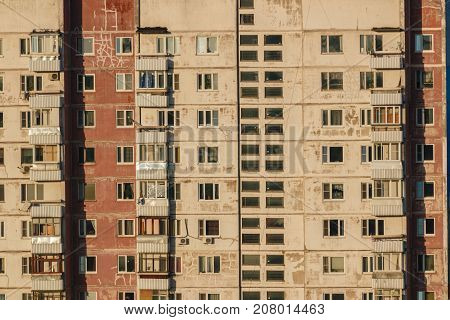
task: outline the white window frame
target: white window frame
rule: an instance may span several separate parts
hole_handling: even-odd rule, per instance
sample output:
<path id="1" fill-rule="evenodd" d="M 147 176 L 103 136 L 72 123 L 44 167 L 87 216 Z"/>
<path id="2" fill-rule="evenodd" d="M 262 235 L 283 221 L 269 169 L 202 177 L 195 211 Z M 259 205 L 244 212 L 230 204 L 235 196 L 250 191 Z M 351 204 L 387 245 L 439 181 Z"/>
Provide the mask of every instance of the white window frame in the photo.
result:
<path id="1" fill-rule="evenodd" d="M 217 128 L 219 125 L 219 110 L 198 110 L 197 113 L 197 122 L 198 128 Z"/>
<path id="2" fill-rule="evenodd" d="M 434 108 L 417 108 L 416 111 L 416 126 L 421 127 L 430 126 L 434 126 L 434 118 L 435 120 L 434 112 Z M 433 121 L 431 123 L 427 124 L 425 122 L 425 111 L 427 110 L 431 110 L 432 118 Z M 419 120 L 419 114 L 421 114 L 420 116 L 423 122 L 424 123 L 420 123 Z"/>
<path id="3" fill-rule="evenodd" d="M 373 144 L 373 161 L 401 161 L 402 159 L 402 147 L 400 143 L 392 142 L 377 142 Z M 383 158 L 386 154 L 387 152 L 387 159 Z M 395 151 L 394 145 L 398 147 Z M 395 158 L 394 155 L 398 155 Z"/>
<path id="4" fill-rule="evenodd" d="M 367 201 L 373 198 L 373 184 L 370 182 L 362 182 L 361 185 L 361 200 L 363 201 Z M 364 198 L 364 194 L 366 195 Z"/>
<path id="5" fill-rule="evenodd" d="M 434 35 L 432 34 L 415 34 L 415 51 L 416 53 L 429 52 L 433 52 L 434 50 Z M 423 38 L 425 37 L 430 37 L 431 39 L 431 49 L 425 50 L 424 51 L 423 44 Z"/>
<path id="6" fill-rule="evenodd" d="M 336 54 L 343 54 L 344 49 L 343 46 L 343 35 L 336 35 L 332 34 L 334 35 L 321 35 L 321 54 L 329 55 Z M 338 37 L 340 41 L 340 49 L 342 50 L 335 52 L 330 52 L 329 47 L 330 49 L 330 37 Z M 324 51 L 322 51 L 322 40 L 325 36 L 326 38 L 326 50 Z"/>
<path id="7" fill-rule="evenodd" d="M 2 239 L 6 238 L 6 226 L 5 221 L 0 221 L 0 239 Z"/>
<path id="8" fill-rule="evenodd" d="M 330 127 L 334 128 L 339 127 L 343 127 L 343 118 L 344 110 L 338 109 L 323 109 L 321 113 L 322 119 L 322 127 L 326 128 Z M 340 112 L 340 120 L 341 124 L 339 125 L 337 125 L 331 124 L 332 114 L 332 112 Z M 326 113 L 326 117 L 325 119 L 325 115 Z"/>
<path id="9" fill-rule="evenodd" d="M 435 161 L 435 145 L 433 144 L 416 144 L 415 153 L 415 157 L 416 163 L 434 163 Z M 433 152 L 433 159 L 431 160 L 426 160 L 424 159 L 425 155 L 424 153 L 425 149 L 425 146 L 432 146 Z"/>
<path id="10" fill-rule="evenodd" d="M 344 164 L 345 160 L 344 159 L 344 146 L 322 146 L 321 149 L 322 154 L 321 158 L 322 160 L 322 164 L 328 164 L 333 165 L 340 164 L 338 165 Z M 331 151 L 330 153 L 331 148 L 341 148 L 342 150 L 342 161 L 330 162 Z"/>
<path id="11" fill-rule="evenodd" d="M 416 224 L 417 234 L 418 237 L 431 237 L 435 236 L 436 228 L 436 223 L 435 218 L 417 218 Z M 427 232 L 427 220 L 429 220 L 433 221 L 433 233 Z"/>
<path id="12" fill-rule="evenodd" d="M 369 274 L 373 273 L 374 269 L 374 257 L 372 256 L 363 256 L 361 259 L 361 266 L 362 274 Z M 365 261 L 366 261 L 367 269 L 367 271 L 364 270 Z"/>
<path id="13" fill-rule="evenodd" d="M 419 200 L 430 200 L 435 198 L 436 192 L 436 186 L 434 181 L 417 181 L 416 184 L 416 199 Z M 424 192 L 424 188 L 426 183 L 427 184 L 429 183 L 433 184 L 433 196 L 429 197 L 425 197 Z"/>
<path id="14" fill-rule="evenodd" d="M 119 92 L 128 92 L 133 91 L 133 74 L 131 73 L 117 73 L 116 76 L 116 91 Z M 129 88 L 127 88 L 127 83 L 131 84 Z M 129 82 L 128 83 L 127 78 L 129 78 Z"/>
<path id="15" fill-rule="evenodd" d="M 372 109 L 361 109 L 360 112 L 360 125 L 361 127 L 370 126 L 372 123 Z"/>
<path id="16" fill-rule="evenodd" d="M 335 183 L 322 183 L 322 197 L 323 201 L 344 201 L 345 199 L 345 185 L 346 184 L 337 182 Z M 333 185 L 342 185 L 343 198 L 342 199 L 338 198 L 333 198 L 333 194 L 332 189 L 333 191 Z M 329 198 L 326 198 L 325 195 L 325 185 L 328 185 L 329 187 Z"/>
<path id="17" fill-rule="evenodd" d="M 199 264 L 198 271 L 199 274 L 220 274 L 221 272 L 221 259 L 220 255 L 218 256 L 199 256 L 198 259 Z M 217 271 L 215 268 L 215 261 L 218 257 L 219 263 L 219 268 Z M 199 260 L 203 260 L 202 262 L 203 266 L 200 265 L 201 261 Z"/>
<path id="18" fill-rule="evenodd" d="M 219 147 L 215 146 L 214 147 L 204 146 L 199 146 L 198 149 L 198 163 L 203 165 L 206 164 L 215 165 L 219 164 Z M 211 151 L 212 153 L 214 149 L 215 150 L 216 150 L 217 161 L 209 161 Z M 203 155 L 203 161 L 200 161 L 200 156 L 201 152 Z"/>
<path id="19" fill-rule="evenodd" d="M 136 224 L 134 219 L 118 219 L 117 222 L 117 233 L 118 237 L 134 237 L 136 233 Z M 126 229 L 125 225 L 126 225 L 125 221 L 132 221 L 133 228 L 133 232 L 130 236 L 130 234 L 125 234 Z"/>
<path id="20" fill-rule="evenodd" d="M 98 269 L 98 262 L 96 254 L 91 256 L 79 256 L 79 262 L 78 266 L 79 274 L 96 274 Z M 89 258 L 94 258 L 95 260 L 95 271 L 87 271 L 87 259 Z"/>
<path id="21" fill-rule="evenodd" d="M 134 123 L 132 120 L 131 124 L 129 125 L 127 125 L 128 114 L 130 114 L 133 121 L 134 117 L 134 110 L 116 110 L 116 128 L 130 128 L 134 127 Z M 119 125 L 118 123 L 119 117 L 119 113 L 122 112 L 123 114 L 123 125 Z"/>
<path id="22" fill-rule="evenodd" d="M 135 199 L 135 184 L 132 182 L 117 182 L 116 187 L 116 197 L 117 201 L 134 201 Z M 129 199 L 125 199 L 125 184 L 130 184 L 132 187 L 133 194 L 133 198 Z M 119 194 L 119 189 L 121 189 L 121 191 Z M 120 186 L 122 187 L 119 187 Z"/>
<path id="23" fill-rule="evenodd" d="M 345 236 L 345 220 L 341 219 L 327 219 L 323 220 L 323 237 L 326 238 L 344 238 Z M 338 235 L 330 235 L 331 225 L 331 221 L 337 221 L 338 225 Z M 327 228 L 325 230 L 325 224 L 327 224 Z"/>
<path id="24" fill-rule="evenodd" d="M 199 55 L 218 55 L 219 39 L 217 36 L 197 36 L 196 39 L 196 54 Z M 209 51 L 210 49 L 211 39 L 215 39 L 215 47 L 214 51 Z"/>
<path id="25" fill-rule="evenodd" d="M 386 221 L 383 219 L 361 219 L 361 236 L 364 237 L 382 236 L 385 235 L 386 227 Z M 370 221 L 374 221 L 375 223 L 375 233 L 373 234 L 370 233 Z M 383 228 L 383 232 L 381 232 L 380 227 L 380 222 L 382 221 Z"/>
<path id="26" fill-rule="evenodd" d="M 126 274 L 135 273 L 136 271 L 136 266 L 137 262 L 136 260 L 136 256 L 132 255 L 118 255 L 117 260 L 117 273 L 120 274 Z M 128 257 L 133 257 L 134 259 L 134 270 L 131 271 L 127 270 L 127 261 Z M 120 271 L 120 260 L 122 259 L 125 258 L 125 270 Z"/>
<path id="27" fill-rule="evenodd" d="M 77 113 L 77 128 L 95 128 L 96 126 L 96 111 L 94 110 L 78 110 Z M 86 113 L 88 112 L 92 112 L 93 114 L 94 124 L 92 125 L 86 125 Z M 80 124 L 80 120 L 82 120 L 82 125 Z M 79 118 L 82 117 L 82 119 Z"/>
<path id="28" fill-rule="evenodd" d="M 361 164 L 368 164 L 372 163 L 373 159 L 373 146 L 371 145 L 362 145 L 360 149 L 361 153 L 361 158 L 360 156 Z"/>
<path id="29" fill-rule="evenodd" d="M 82 300 L 97 300 L 97 292 L 93 291 L 80 291 L 79 294 L 79 299 Z M 83 294 L 84 296 L 84 297 L 82 296 Z M 91 296 L 92 294 L 92 298 Z"/>
<path id="30" fill-rule="evenodd" d="M 201 201 L 213 201 L 220 200 L 220 188 L 219 184 L 215 183 L 199 183 L 198 186 L 198 200 Z M 211 184 L 213 189 L 213 198 L 211 199 L 206 199 L 206 192 L 205 194 L 206 189 L 206 185 L 209 185 L 207 184 Z"/>
<path id="31" fill-rule="evenodd" d="M 78 74 L 77 77 L 77 92 L 81 93 L 82 92 L 95 92 L 96 90 L 96 75 L 94 74 Z M 86 89 L 86 77 L 92 77 L 93 79 L 93 89 Z M 82 90 L 80 90 L 80 78 L 82 81 Z"/>
<path id="32" fill-rule="evenodd" d="M 133 291 L 119 291 L 118 294 L 118 299 L 116 300 L 126 300 L 125 298 L 126 294 L 131 294 L 129 293 L 133 294 L 133 299 L 131 300 L 136 300 L 136 293 Z"/>
<path id="33" fill-rule="evenodd" d="M 79 56 L 94 56 L 95 54 L 95 42 L 94 37 L 78 37 L 76 40 L 76 55 Z M 92 52 L 85 52 L 85 43 L 83 42 L 90 40 L 92 41 Z M 81 48 L 79 48 L 79 45 L 81 44 Z M 81 39 L 81 43 L 80 42 Z"/>
<path id="34" fill-rule="evenodd" d="M 436 272 L 436 256 L 435 254 L 431 254 L 421 253 L 422 254 L 417 254 L 416 259 L 416 268 L 417 272 L 422 273 L 432 273 Z M 433 270 L 426 270 L 426 257 L 429 256 L 433 257 Z M 419 257 L 422 256 L 423 256 L 422 263 L 422 265 L 419 264 Z"/>
<path id="35" fill-rule="evenodd" d="M 4 91 L 4 76 L 1 72 L 0 74 L 0 93 L 3 93 Z"/>
<path id="36" fill-rule="evenodd" d="M 93 238 L 97 236 L 97 220 L 95 219 L 79 219 L 78 227 L 79 225 L 78 232 L 78 236 L 81 238 Z M 87 235 L 86 230 L 86 222 L 88 221 L 92 221 L 95 230 L 95 234 L 93 235 Z"/>
<path id="37" fill-rule="evenodd" d="M 134 150 L 134 146 L 117 146 L 116 149 L 116 163 L 120 165 L 133 165 L 135 162 Z M 125 148 L 132 148 L 132 161 L 129 161 L 125 162 L 124 159 L 125 152 Z M 119 155 L 120 153 L 120 162 L 117 156 Z"/>
<path id="38" fill-rule="evenodd" d="M 434 70 L 428 70 L 430 69 L 426 70 L 416 70 L 415 75 L 415 81 L 416 79 L 415 88 L 417 90 L 432 90 L 435 88 L 435 84 L 434 79 L 435 79 L 434 74 Z M 431 74 L 432 76 L 432 85 L 425 85 L 426 74 Z"/>
<path id="39" fill-rule="evenodd" d="M 345 264 L 346 260 L 345 257 L 339 256 L 323 256 L 322 263 L 323 263 L 322 267 L 323 274 L 345 274 L 346 272 Z M 342 272 L 334 272 L 331 270 L 332 260 L 335 259 L 343 259 L 343 263 L 344 269 Z"/>
<path id="40" fill-rule="evenodd" d="M 115 49 L 116 55 L 121 55 L 119 56 L 125 55 L 123 56 L 129 55 L 133 55 L 133 37 L 116 37 L 115 40 Z M 123 52 L 123 45 L 124 39 L 130 39 L 131 44 L 130 45 L 131 51 L 129 52 Z"/>
<path id="41" fill-rule="evenodd" d="M 156 54 L 161 55 L 174 55 L 172 56 L 180 55 L 181 40 L 181 36 L 167 36 L 165 37 L 158 37 L 156 38 L 155 49 Z M 169 43 L 172 42 L 172 44 Z"/>
<path id="42" fill-rule="evenodd" d="M 198 73 L 197 76 L 197 90 L 198 92 L 219 91 L 219 79 L 218 81 L 219 76 L 218 73 Z M 205 80 L 209 75 L 211 82 L 211 88 L 206 88 L 206 82 Z"/>

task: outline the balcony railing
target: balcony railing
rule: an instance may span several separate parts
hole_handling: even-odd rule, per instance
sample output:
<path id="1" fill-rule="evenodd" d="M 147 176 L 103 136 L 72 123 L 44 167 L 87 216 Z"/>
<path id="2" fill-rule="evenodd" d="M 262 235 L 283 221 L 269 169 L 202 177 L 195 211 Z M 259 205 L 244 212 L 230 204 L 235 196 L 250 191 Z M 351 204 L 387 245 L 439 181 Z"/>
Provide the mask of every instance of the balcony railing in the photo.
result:
<path id="1" fill-rule="evenodd" d="M 63 177 L 61 167 L 59 163 L 54 163 L 56 164 L 33 164 L 33 165 L 30 170 L 30 180 L 39 182 L 42 181 L 62 181 Z"/>
<path id="2" fill-rule="evenodd" d="M 168 138 L 167 136 L 167 132 L 161 131 L 151 130 L 147 130 L 149 131 L 141 131 L 137 133 L 136 137 L 137 141 L 135 141 L 139 144 L 152 143 L 167 143 Z"/>
<path id="3" fill-rule="evenodd" d="M 372 285 L 373 289 L 403 289 L 405 288 L 405 284 L 403 276 L 403 273 L 399 271 L 399 272 L 392 273 L 388 272 L 378 272 L 373 274 Z"/>
<path id="4" fill-rule="evenodd" d="M 145 70 L 154 71 L 164 71 L 168 69 L 168 62 L 167 58 L 161 57 L 140 57 L 136 59 L 136 70 L 139 71 L 147 71 Z"/>
<path id="5" fill-rule="evenodd" d="M 403 174 L 403 169 L 401 161 L 372 161 L 372 179 L 402 179 L 404 175 Z"/>
<path id="6" fill-rule="evenodd" d="M 31 249 L 32 254 L 61 254 L 63 251 L 62 243 L 61 238 L 60 236 L 34 236 L 36 237 L 32 237 L 32 251 Z"/>
<path id="7" fill-rule="evenodd" d="M 384 55 L 374 55 L 370 57 L 370 68 L 375 69 L 392 69 L 390 70 L 398 69 L 402 69 L 404 66 L 404 61 L 403 56 L 395 54 L 396 55 L 390 54 L 386 54 Z"/>
<path id="8" fill-rule="evenodd" d="M 61 108 L 63 105 L 63 97 L 59 94 L 52 94 L 54 95 L 47 94 L 43 95 L 37 94 L 33 95 L 31 95 L 29 99 L 30 103 L 30 107 L 33 109 L 50 108 Z"/>
<path id="9" fill-rule="evenodd" d="M 403 131 L 399 130 L 375 130 L 373 131 L 372 132 L 371 141 L 374 142 L 390 142 L 394 143 L 396 142 L 401 143 L 403 140 Z"/>
<path id="10" fill-rule="evenodd" d="M 403 216 L 404 214 L 403 199 L 399 198 L 398 199 L 386 198 L 372 198 L 372 214 L 375 216 Z"/>
<path id="11" fill-rule="evenodd" d="M 60 218 L 63 216 L 64 212 L 64 208 L 62 205 L 54 204 L 42 204 L 36 203 L 31 206 L 31 217 L 34 218 Z"/>
<path id="12" fill-rule="evenodd" d="M 62 278 L 61 277 L 49 276 L 33 276 L 32 279 L 32 290 L 35 291 L 63 291 L 64 289 L 64 283 Z"/>
<path id="13" fill-rule="evenodd" d="M 138 162 L 136 165 L 136 179 L 167 179 L 167 164 L 165 163 L 158 163 L 142 162 Z"/>
<path id="14" fill-rule="evenodd" d="M 62 66 L 61 61 L 58 57 L 54 56 L 42 56 L 38 57 L 32 57 L 30 60 L 30 65 L 29 67 L 31 72 L 59 72 L 62 70 Z"/>
<path id="15" fill-rule="evenodd" d="M 140 199 L 137 205 L 137 217 L 143 216 L 164 217 L 169 217 L 169 201 L 166 199 Z"/>
<path id="16" fill-rule="evenodd" d="M 62 142 L 62 137 L 61 133 L 60 128 L 54 127 L 49 127 L 45 128 L 33 128 L 29 129 L 30 144 L 39 145 L 48 145 L 61 144 Z"/>
<path id="17" fill-rule="evenodd" d="M 148 93 L 137 93 L 136 100 L 136 105 L 139 107 L 168 107 L 169 105 L 169 97 L 164 95 L 156 95 Z"/>
<path id="18" fill-rule="evenodd" d="M 405 243 L 403 239 L 374 239 L 374 250 L 372 250 L 376 253 L 401 253 L 405 251 Z"/>
<path id="19" fill-rule="evenodd" d="M 371 95 L 371 105 L 374 106 L 381 106 L 398 105 L 402 105 L 403 103 L 403 93 L 399 90 L 372 90 Z"/>
<path id="20" fill-rule="evenodd" d="M 137 249 L 138 253 L 167 253 L 169 250 L 169 241 L 168 236 L 162 235 L 137 235 Z"/>
<path id="21" fill-rule="evenodd" d="M 144 278 L 139 278 L 138 283 L 138 287 L 139 289 L 150 290 L 169 290 L 170 286 L 170 280 L 168 279 L 164 279 Z"/>

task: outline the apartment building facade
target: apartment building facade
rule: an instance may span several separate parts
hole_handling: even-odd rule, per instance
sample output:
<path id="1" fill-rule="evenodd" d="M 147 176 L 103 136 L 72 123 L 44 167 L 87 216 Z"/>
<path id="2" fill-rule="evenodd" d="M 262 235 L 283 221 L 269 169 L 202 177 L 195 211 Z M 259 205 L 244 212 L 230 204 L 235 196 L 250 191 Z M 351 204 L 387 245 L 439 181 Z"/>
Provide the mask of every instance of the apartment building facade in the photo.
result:
<path id="1" fill-rule="evenodd" d="M 0 36 L 0 97 L 4 129 L 0 143 L 4 146 L 0 222 L 0 293 L 7 299 L 301 299 L 448 299 L 447 192 L 446 178 L 445 5 L 443 1 L 341 0 L 320 1 L 306 0 L 188 0 L 184 2 L 155 0 L 44 1 L 45 6 L 11 0 L 0 8 L 27 22 L 18 27 L 6 18 Z M 35 10 L 47 10 L 46 4 L 55 12 L 36 22 Z M 29 120 L 18 113 L 18 109 L 30 112 Z M 23 272 L 30 257 L 31 275 Z M 31 148 L 30 156 L 24 151 L 19 158 L 19 148 Z M 22 271 L 10 267 L 22 261 Z M 22 42 L 31 47 L 22 55 Z"/>

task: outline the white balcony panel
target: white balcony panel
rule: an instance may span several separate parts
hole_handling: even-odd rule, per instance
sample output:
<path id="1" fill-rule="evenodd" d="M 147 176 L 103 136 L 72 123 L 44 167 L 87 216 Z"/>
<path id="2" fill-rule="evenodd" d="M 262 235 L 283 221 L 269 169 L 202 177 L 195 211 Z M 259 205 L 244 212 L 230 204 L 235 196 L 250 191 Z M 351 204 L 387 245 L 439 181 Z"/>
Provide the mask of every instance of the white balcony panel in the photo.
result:
<path id="1" fill-rule="evenodd" d="M 156 95 L 148 93 L 137 93 L 136 100 L 136 105 L 139 107 L 167 107 L 168 105 L 168 96 L 160 95 Z"/>
<path id="2" fill-rule="evenodd" d="M 371 56 L 370 61 L 370 68 L 375 69 L 402 69 L 404 66 L 403 61 L 403 57 L 400 55 L 384 55 L 380 56 Z"/>
<path id="3" fill-rule="evenodd" d="M 31 208 L 31 217 L 34 218 L 60 218 L 62 217 L 64 212 L 64 208 L 62 205 L 46 204 L 36 204 L 38 205 L 33 205 Z"/>
<path id="4" fill-rule="evenodd" d="M 62 96 L 58 94 L 53 94 L 55 95 L 34 95 L 30 96 L 30 107 L 34 109 L 47 108 L 61 108 L 63 105 L 63 98 Z"/>
<path id="5" fill-rule="evenodd" d="M 167 199 L 143 199 L 142 202 L 137 205 L 137 216 L 146 216 L 161 217 L 165 217 L 169 216 L 169 204 Z"/>
<path id="6" fill-rule="evenodd" d="M 398 130 L 394 130 L 384 131 L 376 130 L 378 131 L 372 131 L 371 140 L 373 142 L 391 142 L 396 143 L 394 142 L 401 143 L 403 140 L 403 131 Z"/>
<path id="7" fill-rule="evenodd" d="M 32 253 L 35 254 L 59 254 L 63 252 L 62 248 L 61 237 L 57 236 L 52 236 L 44 237 L 46 236 L 42 237 L 32 237 Z"/>
<path id="8" fill-rule="evenodd" d="M 45 57 L 34 57 L 30 59 L 30 71 L 35 72 L 60 72 L 62 69 L 61 64 L 61 60 L 57 57 L 47 57 L 43 56 Z"/>
<path id="9" fill-rule="evenodd" d="M 373 161 L 372 164 L 372 179 L 402 179 L 403 177 L 403 173 L 402 162 L 400 161 Z"/>
<path id="10" fill-rule="evenodd" d="M 400 216 L 404 215 L 403 203 L 403 199 L 373 198 L 372 201 L 372 211 L 373 215 L 378 216 Z"/>
<path id="11" fill-rule="evenodd" d="M 378 279 L 372 279 L 372 287 L 375 289 L 404 289 L 404 280 L 399 278 L 400 279 L 392 278 L 380 278 Z"/>
<path id="12" fill-rule="evenodd" d="M 56 164 L 33 164 L 33 165 L 30 170 L 30 180 L 35 181 L 62 181 L 63 173 L 62 175 L 62 170 L 60 168 L 60 164 L 58 163 Z"/>
<path id="13" fill-rule="evenodd" d="M 136 178 L 139 179 L 166 179 L 167 177 L 167 164 L 165 163 L 160 163 L 142 162 L 138 162 L 136 165 Z"/>
<path id="14" fill-rule="evenodd" d="M 169 248 L 169 241 L 167 236 L 159 235 L 161 236 L 151 235 L 144 236 L 139 234 L 137 237 L 137 249 L 138 253 L 167 253 Z"/>
<path id="15" fill-rule="evenodd" d="M 137 143 L 167 143 L 167 134 L 166 132 L 154 131 L 143 131 L 137 133 Z"/>
<path id="16" fill-rule="evenodd" d="M 41 276 L 33 276 L 32 279 L 32 290 L 35 291 L 63 291 L 64 289 L 64 284 L 62 279 L 60 278 Z"/>
<path id="17" fill-rule="evenodd" d="M 169 288 L 169 279 L 157 279 L 139 278 L 138 283 L 138 285 L 139 289 L 150 290 L 168 290 Z"/>
<path id="18" fill-rule="evenodd" d="M 164 71 L 168 69 L 167 64 L 168 60 L 166 58 L 158 57 L 141 57 L 136 59 L 136 70 L 141 71 L 147 70 L 156 71 Z"/>
<path id="19" fill-rule="evenodd" d="M 403 101 L 403 96 L 401 92 L 390 92 L 376 91 L 372 91 L 371 96 L 371 105 L 376 106 L 398 105 L 402 105 Z"/>
<path id="20" fill-rule="evenodd" d="M 33 128 L 29 129 L 30 144 L 38 145 L 40 144 L 44 145 L 48 145 L 61 144 L 62 142 L 62 138 L 60 130 L 60 128 L 52 127 L 49 127 L 45 128 Z"/>
<path id="21" fill-rule="evenodd" d="M 379 253 L 400 253 L 404 252 L 404 241 L 401 239 L 378 239 L 374 240 L 374 252 Z"/>

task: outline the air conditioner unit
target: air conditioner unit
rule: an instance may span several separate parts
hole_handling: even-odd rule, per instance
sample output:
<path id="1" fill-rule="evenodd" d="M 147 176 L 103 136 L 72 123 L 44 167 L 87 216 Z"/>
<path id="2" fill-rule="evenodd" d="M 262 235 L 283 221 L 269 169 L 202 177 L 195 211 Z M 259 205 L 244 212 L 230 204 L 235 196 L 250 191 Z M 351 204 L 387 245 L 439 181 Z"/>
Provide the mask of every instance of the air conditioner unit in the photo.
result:
<path id="1" fill-rule="evenodd" d="M 179 240 L 179 244 L 182 245 L 189 245 L 189 239 L 187 238 L 182 238 L 180 239 Z"/>
<path id="2" fill-rule="evenodd" d="M 49 76 L 49 80 L 51 81 L 55 81 L 59 80 L 60 76 L 59 78 L 59 73 L 50 73 Z"/>
<path id="3" fill-rule="evenodd" d="M 23 166 L 23 165 L 17 168 L 19 169 L 21 173 L 25 174 L 29 173 L 30 169 L 31 166 Z"/>
<path id="4" fill-rule="evenodd" d="M 207 244 L 214 244 L 215 240 L 214 238 L 208 237 L 209 238 L 205 238 L 204 243 Z"/>

